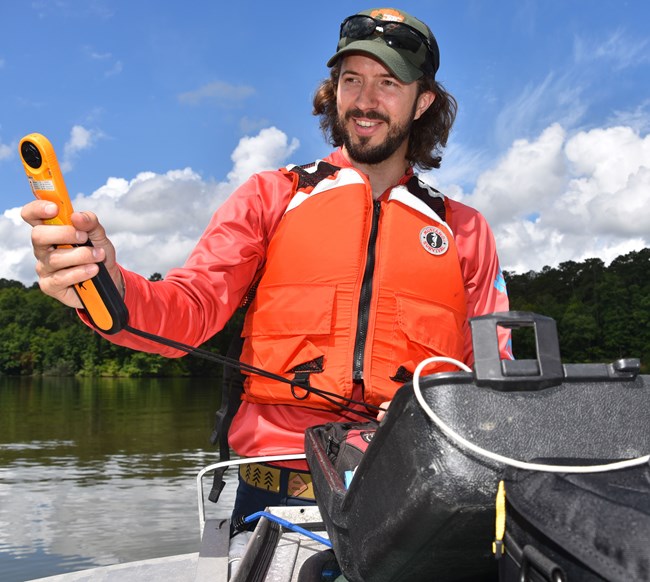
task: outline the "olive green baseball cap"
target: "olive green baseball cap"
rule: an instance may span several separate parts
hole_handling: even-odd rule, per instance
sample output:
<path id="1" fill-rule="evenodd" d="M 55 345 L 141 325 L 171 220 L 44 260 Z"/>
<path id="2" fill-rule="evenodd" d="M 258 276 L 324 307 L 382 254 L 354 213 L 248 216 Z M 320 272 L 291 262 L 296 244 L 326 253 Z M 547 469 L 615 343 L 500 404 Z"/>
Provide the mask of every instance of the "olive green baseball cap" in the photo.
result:
<path id="1" fill-rule="evenodd" d="M 362 11 L 345 19 L 341 25 L 340 36 L 336 52 L 326 64 L 331 68 L 342 56 L 352 53 L 363 53 L 368 54 L 379 60 L 402 82 L 411 83 L 426 74 L 434 78 L 439 66 L 439 47 L 433 34 L 425 23 L 405 12 L 394 8 L 376 8 Z"/>

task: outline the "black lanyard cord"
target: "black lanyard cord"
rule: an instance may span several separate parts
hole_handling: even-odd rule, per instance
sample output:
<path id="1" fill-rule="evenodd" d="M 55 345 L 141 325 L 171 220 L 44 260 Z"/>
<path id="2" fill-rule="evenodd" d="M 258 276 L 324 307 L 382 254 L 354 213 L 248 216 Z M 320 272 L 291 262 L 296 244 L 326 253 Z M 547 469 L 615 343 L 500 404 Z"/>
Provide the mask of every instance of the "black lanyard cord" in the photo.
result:
<path id="1" fill-rule="evenodd" d="M 303 399 L 296 394 L 301 390 L 312 393 L 342 409 L 357 415 L 368 420 L 376 421 L 376 417 L 361 410 L 356 409 L 349 405 L 359 405 L 376 412 L 380 411 L 381 407 L 307 385 L 301 382 L 295 381 L 254 366 L 244 363 L 239 360 L 211 352 L 141 330 L 126 325 L 124 330 L 150 341 L 176 349 L 201 358 L 235 368 L 247 373 L 254 374 L 291 385 L 292 394 L 299 400 Z"/>

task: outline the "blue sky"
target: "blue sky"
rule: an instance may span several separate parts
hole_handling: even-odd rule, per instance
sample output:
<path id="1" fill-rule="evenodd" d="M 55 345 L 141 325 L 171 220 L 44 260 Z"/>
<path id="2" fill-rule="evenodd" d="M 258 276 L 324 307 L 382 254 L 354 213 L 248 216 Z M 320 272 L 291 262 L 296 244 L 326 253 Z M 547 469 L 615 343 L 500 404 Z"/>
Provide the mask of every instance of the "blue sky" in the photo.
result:
<path id="1" fill-rule="evenodd" d="M 184 260 L 213 210 L 253 171 L 315 160 L 329 152 L 310 109 L 313 90 L 327 74 L 325 63 L 335 48 L 341 19 L 371 4 L 336 0 L 325 3 L 251 1 L 39 0 L 4 2 L 0 10 L 0 211 L 0 276 L 30 283 L 34 278 L 28 228 L 19 222 L 17 208 L 32 198 L 17 152 L 18 141 L 31 131 L 45 134 L 56 148 L 75 208 L 96 210 L 116 244 L 120 262 L 142 274 L 163 273 Z M 650 3 L 644 0 L 406 1 L 395 5 L 427 21 L 442 48 L 438 78 L 459 101 L 459 113 L 441 169 L 427 174 L 426 179 L 449 195 L 478 208 L 492 223 L 504 268 L 518 272 L 596 256 L 607 262 L 620 254 L 650 245 L 650 31 Z"/>

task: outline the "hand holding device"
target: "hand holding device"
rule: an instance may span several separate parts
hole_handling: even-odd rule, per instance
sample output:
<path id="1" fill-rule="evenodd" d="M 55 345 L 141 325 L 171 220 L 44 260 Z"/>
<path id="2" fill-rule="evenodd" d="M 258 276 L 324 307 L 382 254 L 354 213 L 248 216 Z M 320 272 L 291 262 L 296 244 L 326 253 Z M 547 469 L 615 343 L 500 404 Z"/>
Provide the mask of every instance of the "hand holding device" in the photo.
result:
<path id="1" fill-rule="evenodd" d="M 20 141 L 19 148 L 21 159 L 33 192 L 37 198 L 55 203 L 59 210 L 57 216 L 44 222 L 48 224 L 70 225 L 73 210 L 64 180 L 52 145 L 46 137 L 36 132 L 26 136 Z M 128 312 L 122 298 L 104 264 L 98 263 L 99 271 L 97 275 L 87 281 L 74 285 L 74 289 L 88 314 L 92 324 L 106 334 L 114 334 L 127 326 Z M 89 240 L 88 245 L 93 246 Z"/>

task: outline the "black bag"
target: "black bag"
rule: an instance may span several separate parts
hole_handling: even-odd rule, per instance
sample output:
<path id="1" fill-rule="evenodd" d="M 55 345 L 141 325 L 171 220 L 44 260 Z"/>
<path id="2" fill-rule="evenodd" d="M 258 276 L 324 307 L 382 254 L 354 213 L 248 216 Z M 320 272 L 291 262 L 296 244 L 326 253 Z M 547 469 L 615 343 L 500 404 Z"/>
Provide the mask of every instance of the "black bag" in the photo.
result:
<path id="1" fill-rule="evenodd" d="M 333 467 L 346 484 L 350 482 L 365 452 L 372 440 L 378 425 L 378 422 L 353 422 L 347 423 L 339 422 L 337 423 L 328 423 L 317 428 L 318 437 L 325 445 L 325 451 Z"/>
<path id="2" fill-rule="evenodd" d="M 449 580 L 497 580 L 499 566 L 492 553 L 495 528 L 494 499 L 505 467 L 502 463 L 476 456 L 448 437 L 428 416 L 415 398 L 412 381 L 399 389 L 360 462 L 348 489 L 327 454 L 327 446 L 319 426 L 306 431 L 305 449 L 314 484 L 317 502 L 341 569 L 349 582 L 377 582 Z M 639 374 L 639 360 L 621 360 L 612 364 L 561 364 L 555 322 L 549 318 L 523 312 L 509 312 L 476 318 L 471 321 L 475 356 L 474 372 L 445 372 L 421 378 L 421 392 L 426 404 L 457 432 L 485 449 L 523 461 L 541 458 L 625 459 L 650 453 L 650 378 Z M 534 327 L 537 349 L 537 360 L 500 361 L 496 327 Z"/>
<path id="3" fill-rule="evenodd" d="M 603 580 L 632 582 L 650 580 L 650 467 L 647 463 L 641 466 L 608 472 L 583 474 L 546 473 L 509 469 L 505 476 L 506 509 L 505 552 L 499 562 L 500 582 L 525 580 L 550 582 Z"/>

